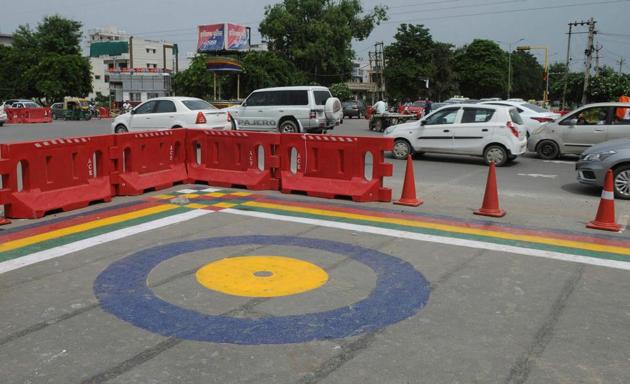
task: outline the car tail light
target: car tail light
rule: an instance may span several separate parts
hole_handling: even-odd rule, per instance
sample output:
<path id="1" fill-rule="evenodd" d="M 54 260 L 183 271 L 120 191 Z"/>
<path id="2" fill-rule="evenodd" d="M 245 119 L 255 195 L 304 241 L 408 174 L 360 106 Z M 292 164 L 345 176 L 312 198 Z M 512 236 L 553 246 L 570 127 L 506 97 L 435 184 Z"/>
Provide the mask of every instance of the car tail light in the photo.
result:
<path id="1" fill-rule="evenodd" d="M 227 113 L 227 122 L 232 122 L 232 117 L 229 111 Z"/>
<path id="2" fill-rule="evenodd" d="M 511 121 L 508 121 L 506 124 L 506 126 L 510 129 L 512 133 L 515 137 L 519 138 L 519 132 L 518 130 Z"/>
<path id="3" fill-rule="evenodd" d="M 317 111 L 315 110 L 310 110 L 309 117 L 309 119 L 315 119 L 317 114 Z"/>
<path id="4" fill-rule="evenodd" d="M 195 124 L 205 124 L 207 121 L 203 112 L 198 112 L 196 119 Z"/>
<path id="5" fill-rule="evenodd" d="M 544 123 L 554 121 L 554 119 L 550 117 L 532 117 L 530 118 L 541 123 Z"/>

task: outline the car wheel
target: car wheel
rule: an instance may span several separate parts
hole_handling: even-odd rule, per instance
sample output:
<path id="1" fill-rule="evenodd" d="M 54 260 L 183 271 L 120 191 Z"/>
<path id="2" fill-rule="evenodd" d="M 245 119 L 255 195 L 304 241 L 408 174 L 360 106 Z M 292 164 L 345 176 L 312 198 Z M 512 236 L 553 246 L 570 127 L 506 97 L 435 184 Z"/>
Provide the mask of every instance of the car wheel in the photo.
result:
<path id="1" fill-rule="evenodd" d="M 282 133 L 298 133 L 298 127 L 296 123 L 292 120 L 288 119 L 280 123 L 279 130 Z"/>
<path id="2" fill-rule="evenodd" d="M 492 162 L 499 167 L 504 165 L 507 161 L 509 157 L 507 150 L 503 147 L 499 145 L 489 145 L 484 151 L 483 157 L 486 164 L 488 165 Z"/>
<path id="3" fill-rule="evenodd" d="M 128 130 L 125 126 L 121 124 L 121 125 L 116 126 L 115 131 L 115 133 L 127 133 L 128 131 Z"/>
<path id="4" fill-rule="evenodd" d="M 622 199 L 629 200 L 630 198 L 630 165 L 625 165 L 618 168 L 614 170 L 614 191 L 615 197 Z"/>
<path id="5" fill-rule="evenodd" d="M 401 139 L 396 139 L 392 150 L 392 154 L 395 159 L 402 160 L 406 159 L 410 154 L 411 156 L 413 151 L 410 144 L 407 140 Z"/>
<path id="6" fill-rule="evenodd" d="M 559 147 L 557 143 L 551 140 L 544 140 L 538 144 L 537 148 L 537 152 L 539 156 L 543 159 L 548 160 L 552 160 L 557 158 L 560 154 Z"/>

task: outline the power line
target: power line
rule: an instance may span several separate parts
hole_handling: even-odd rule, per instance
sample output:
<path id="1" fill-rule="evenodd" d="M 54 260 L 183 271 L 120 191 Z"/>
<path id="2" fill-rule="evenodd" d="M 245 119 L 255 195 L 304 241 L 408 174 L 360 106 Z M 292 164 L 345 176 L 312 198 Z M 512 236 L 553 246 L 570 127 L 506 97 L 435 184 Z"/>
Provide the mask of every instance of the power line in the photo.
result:
<path id="1" fill-rule="evenodd" d="M 428 11 L 432 11 L 449 10 L 467 8 L 482 7 L 496 5 L 511 3 L 520 2 L 524 0 L 502 0 L 504 1 L 486 2 L 475 4 L 458 6 L 454 7 L 447 7 L 431 8 L 413 11 L 399 12 L 389 14 L 390 16 L 397 15 L 406 15 L 425 12 Z"/>

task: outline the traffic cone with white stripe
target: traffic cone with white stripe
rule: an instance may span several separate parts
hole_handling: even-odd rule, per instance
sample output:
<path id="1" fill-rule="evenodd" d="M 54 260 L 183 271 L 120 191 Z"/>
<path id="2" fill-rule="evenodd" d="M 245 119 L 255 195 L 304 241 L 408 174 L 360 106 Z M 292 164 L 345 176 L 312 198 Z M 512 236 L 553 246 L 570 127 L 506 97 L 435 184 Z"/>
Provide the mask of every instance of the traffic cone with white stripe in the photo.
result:
<path id="1" fill-rule="evenodd" d="M 600 202 L 595 220 L 588 223 L 586 227 L 588 228 L 604 230 L 617 232 L 620 230 L 621 226 L 615 222 L 614 196 L 613 187 L 613 172 L 609 169 L 606 176 Z"/>
<path id="2" fill-rule="evenodd" d="M 406 171 L 404 181 L 402 194 L 400 199 L 393 203 L 399 205 L 411 206 L 416 207 L 424 203 L 423 201 L 417 198 L 416 194 L 414 173 L 413 168 L 412 156 L 408 155 L 406 166 Z"/>

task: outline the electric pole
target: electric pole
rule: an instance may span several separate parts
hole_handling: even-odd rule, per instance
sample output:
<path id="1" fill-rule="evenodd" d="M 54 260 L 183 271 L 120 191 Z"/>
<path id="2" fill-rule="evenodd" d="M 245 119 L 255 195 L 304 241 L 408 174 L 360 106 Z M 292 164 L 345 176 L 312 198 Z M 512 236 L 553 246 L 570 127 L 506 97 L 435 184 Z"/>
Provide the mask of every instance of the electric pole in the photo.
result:
<path id="1" fill-rule="evenodd" d="M 625 61 L 623 57 L 621 57 L 617 62 L 619 65 L 619 74 L 622 74 L 623 65 L 624 61 Z"/>
<path id="2" fill-rule="evenodd" d="M 572 28 L 574 25 L 574 23 L 569 23 L 568 26 L 569 26 L 568 37 L 567 49 L 565 69 L 566 71 L 564 75 L 564 82 L 562 98 L 562 109 L 565 110 L 566 106 L 566 96 L 568 83 L 568 79 L 570 66 L 570 52 L 571 44 Z"/>
<path id="3" fill-rule="evenodd" d="M 587 94 L 589 85 L 590 75 L 591 68 L 594 49 L 594 36 L 597 32 L 595 28 L 596 22 L 593 18 L 590 18 L 587 23 L 589 28 L 588 33 L 588 38 L 587 47 L 585 51 L 586 58 L 585 63 L 584 84 L 581 101 L 582 105 L 587 104 Z"/>
<path id="4" fill-rule="evenodd" d="M 599 75 L 601 72 L 600 61 L 601 55 L 600 57 L 600 52 L 603 48 L 603 47 L 600 43 L 596 44 L 594 50 L 595 48 L 595 75 Z"/>
<path id="5" fill-rule="evenodd" d="M 379 100 L 383 100 L 385 93 L 384 70 L 384 65 L 385 61 L 384 54 L 384 42 L 379 42 L 374 45 L 374 51 L 368 52 L 370 71 L 371 77 L 370 81 L 376 84 L 376 88 L 373 93 L 373 100 L 375 95 Z"/>

